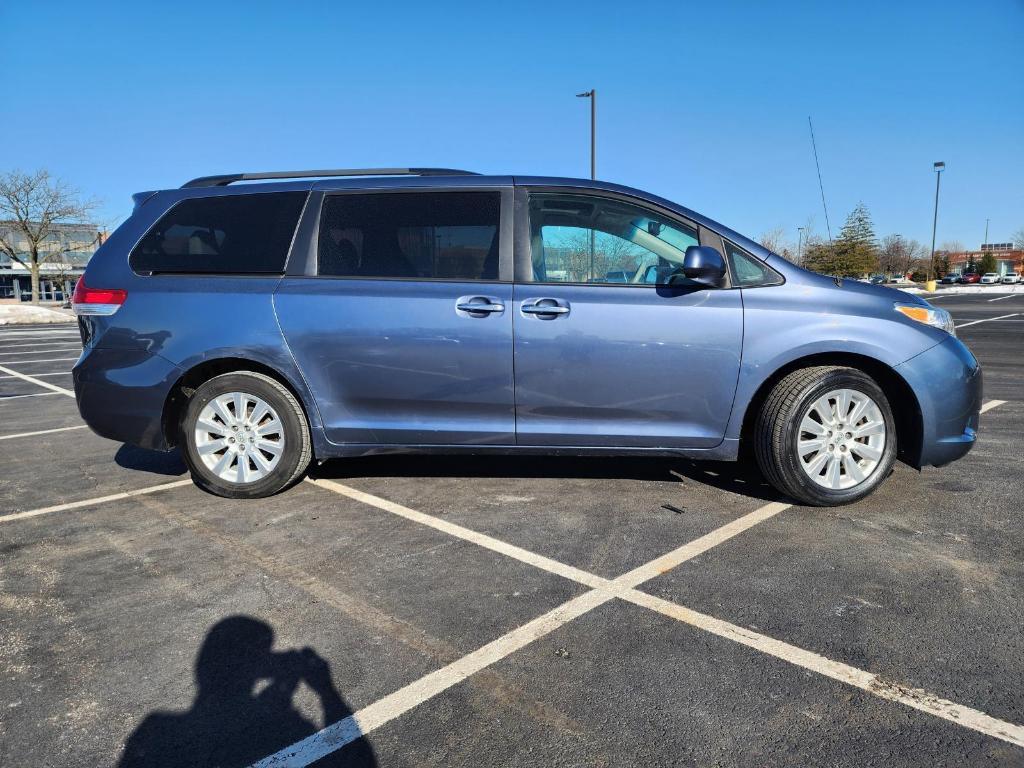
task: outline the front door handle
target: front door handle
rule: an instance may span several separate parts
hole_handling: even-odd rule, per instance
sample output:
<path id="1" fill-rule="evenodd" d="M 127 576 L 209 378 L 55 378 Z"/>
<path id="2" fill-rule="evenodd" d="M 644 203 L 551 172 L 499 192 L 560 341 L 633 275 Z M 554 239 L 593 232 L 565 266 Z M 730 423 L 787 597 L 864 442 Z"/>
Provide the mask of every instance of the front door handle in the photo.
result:
<path id="1" fill-rule="evenodd" d="M 520 310 L 523 314 L 540 316 L 544 319 L 552 319 L 556 316 L 566 315 L 570 313 L 570 308 L 567 302 L 562 302 L 556 299 L 550 298 L 535 299 L 527 300 L 522 303 Z"/>
<path id="2" fill-rule="evenodd" d="M 528 305 L 522 307 L 521 312 L 528 314 L 546 314 L 561 315 L 569 313 L 569 308 L 557 306 Z"/>
<path id="3" fill-rule="evenodd" d="M 462 297 L 456 301 L 456 309 L 471 316 L 482 317 L 492 313 L 499 313 L 504 312 L 505 306 L 501 301 L 490 297 L 476 296 Z"/>

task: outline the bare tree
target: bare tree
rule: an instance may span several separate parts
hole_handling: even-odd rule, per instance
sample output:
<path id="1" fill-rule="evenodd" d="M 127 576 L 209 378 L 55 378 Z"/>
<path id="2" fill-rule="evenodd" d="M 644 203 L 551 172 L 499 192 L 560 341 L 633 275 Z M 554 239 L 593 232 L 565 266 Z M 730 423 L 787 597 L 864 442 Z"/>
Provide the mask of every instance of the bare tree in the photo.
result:
<path id="1" fill-rule="evenodd" d="M 782 227 L 775 227 L 763 233 L 758 239 L 759 244 L 768 250 L 781 255 L 782 251 L 786 249 L 785 241 L 786 233 Z"/>
<path id="2" fill-rule="evenodd" d="M 1024 226 L 1016 231 L 1013 235 L 1013 240 L 1015 249 L 1024 250 Z"/>
<path id="3" fill-rule="evenodd" d="M 0 176 L 0 251 L 29 270 L 31 278 L 32 302 L 38 302 L 40 294 L 40 269 L 43 264 L 63 262 L 70 251 L 81 250 L 83 242 L 70 243 L 61 237 L 58 224 L 84 224 L 98 205 L 96 201 L 83 199 L 78 191 L 59 179 L 53 177 L 44 169 L 30 174 L 14 171 Z M 89 247 L 99 242 L 100 234 L 97 230 L 96 237 Z"/>
<path id="4" fill-rule="evenodd" d="M 881 272 L 887 275 L 905 275 L 918 270 L 926 260 L 927 254 L 923 245 L 914 239 L 904 239 L 901 235 L 895 234 L 887 236 L 882 240 L 879 252 L 879 267 Z"/>
<path id="5" fill-rule="evenodd" d="M 798 266 L 802 266 L 809 246 L 820 248 L 820 238 L 815 232 L 815 220 L 813 216 L 809 216 L 801 227 L 796 228 L 797 232 L 795 240 L 790 239 L 788 243 L 782 247 L 782 251 L 776 251 L 789 261 Z"/>
<path id="6" fill-rule="evenodd" d="M 55 262 L 50 262 L 50 268 L 46 273 L 46 279 L 51 283 L 54 293 L 58 291 L 62 294 L 63 302 L 65 307 L 71 307 L 71 296 L 69 292 L 69 288 L 74 277 L 74 273 L 68 264 L 63 260 Z"/>

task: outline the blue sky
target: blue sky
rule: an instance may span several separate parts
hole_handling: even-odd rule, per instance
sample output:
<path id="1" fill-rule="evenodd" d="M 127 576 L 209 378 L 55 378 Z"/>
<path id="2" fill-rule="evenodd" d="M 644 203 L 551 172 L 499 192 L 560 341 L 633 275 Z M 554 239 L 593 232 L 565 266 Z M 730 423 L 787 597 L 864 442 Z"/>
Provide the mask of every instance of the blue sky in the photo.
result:
<path id="1" fill-rule="evenodd" d="M 192 177 L 216 172 L 291 168 L 426 165 L 461 167 L 485 172 L 585 176 L 589 173 L 588 104 L 574 93 L 598 89 L 598 176 L 667 196 L 753 236 L 778 226 L 793 236 L 810 218 L 821 234 L 825 229 L 806 120 L 813 115 L 833 233 L 859 199 L 869 207 L 879 235 L 895 232 L 930 243 L 935 160 L 945 160 L 938 238 L 977 246 L 991 218 L 990 241 L 1008 240 L 1024 223 L 1024 4 L 1021 0 L 902 2 L 611 2 L 223 3 L 0 3 L 0 82 L 7 112 L 0 121 L 0 170 L 46 168 L 103 201 L 102 217 L 117 221 L 130 213 L 133 191 L 178 185 Z"/>

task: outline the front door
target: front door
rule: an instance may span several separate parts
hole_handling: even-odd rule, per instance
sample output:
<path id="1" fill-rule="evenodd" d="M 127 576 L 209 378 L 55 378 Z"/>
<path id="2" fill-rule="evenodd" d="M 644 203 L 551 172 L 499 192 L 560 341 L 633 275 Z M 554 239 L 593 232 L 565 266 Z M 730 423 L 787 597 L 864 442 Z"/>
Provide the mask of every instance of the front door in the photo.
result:
<path id="1" fill-rule="evenodd" d="M 315 274 L 285 277 L 275 296 L 276 311 L 287 343 L 316 401 L 328 440 L 337 444 L 458 445 L 515 443 L 512 380 L 512 290 L 509 282 L 511 229 L 511 189 L 433 191 L 369 191 L 327 193 L 320 211 Z"/>
<path id="2" fill-rule="evenodd" d="M 520 266 L 514 291 L 514 333 L 517 442 L 520 446 L 643 447 L 713 447 L 722 441 L 731 410 L 739 369 L 743 328 L 742 302 L 739 289 L 709 289 L 674 278 L 670 287 L 666 280 L 681 264 L 686 248 L 700 242 L 698 227 L 621 199 L 594 195 L 534 192 L 529 195 L 529 264 Z"/>

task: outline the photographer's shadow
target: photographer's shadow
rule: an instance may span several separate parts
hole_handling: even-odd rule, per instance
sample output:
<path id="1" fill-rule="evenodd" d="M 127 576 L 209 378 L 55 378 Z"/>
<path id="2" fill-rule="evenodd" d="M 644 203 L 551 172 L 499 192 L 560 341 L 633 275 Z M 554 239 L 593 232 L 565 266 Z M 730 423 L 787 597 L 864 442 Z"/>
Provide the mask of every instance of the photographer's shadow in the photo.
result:
<path id="1" fill-rule="evenodd" d="M 120 768 L 140 766 L 247 766 L 313 734 L 321 728 L 353 714 L 332 683 L 329 665 L 311 649 L 273 651 L 274 631 L 267 623 L 247 616 L 231 616 L 211 627 L 196 658 L 195 675 L 198 692 L 191 708 L 184 712 L 154 712 L 148 715 L 127 740 Z M 365 738 L 360 738 L 319 762 L 317 766 L 377 766 L 373 751 Z M 323 722 L 318 726 L 293 707 L 293 695 L 303 681 L 319 696 Z"/>

